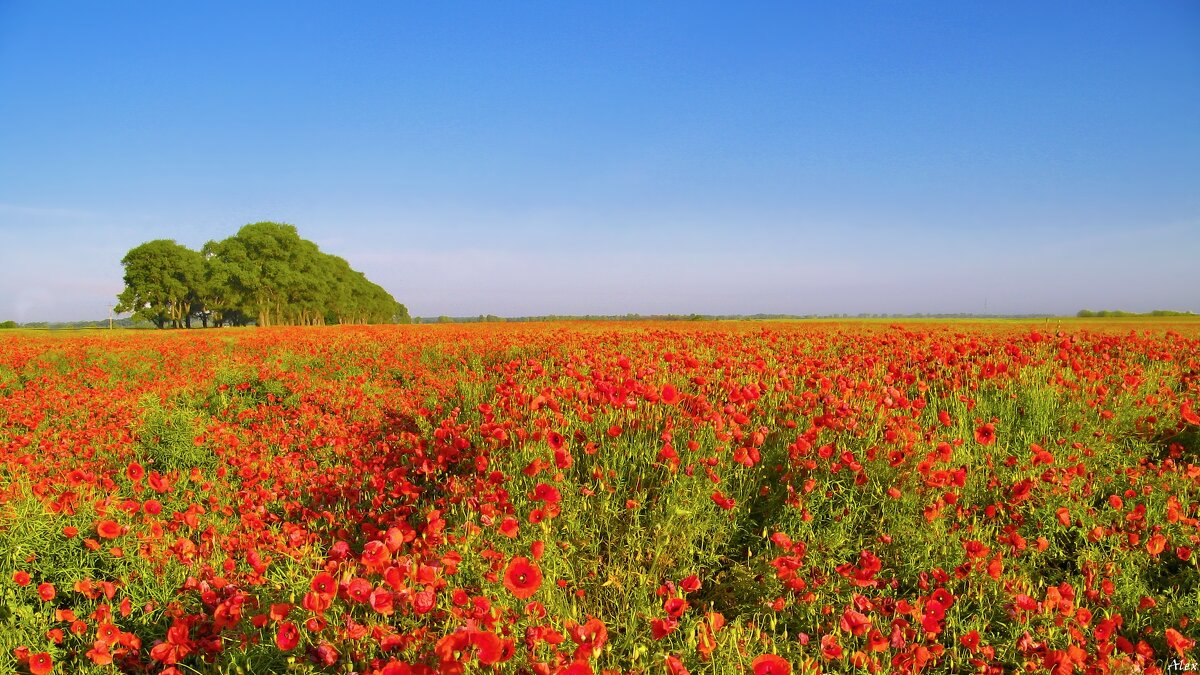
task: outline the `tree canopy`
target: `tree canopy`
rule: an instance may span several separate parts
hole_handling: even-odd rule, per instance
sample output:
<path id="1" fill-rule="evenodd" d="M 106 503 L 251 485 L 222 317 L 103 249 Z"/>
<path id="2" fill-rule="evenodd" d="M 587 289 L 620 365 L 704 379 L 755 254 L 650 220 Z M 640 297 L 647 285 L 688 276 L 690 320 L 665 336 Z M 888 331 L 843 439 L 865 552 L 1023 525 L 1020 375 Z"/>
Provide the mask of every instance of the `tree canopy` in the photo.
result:
<path id="1" fill-rule="evenodd" d="M 123 259 L 125 288 L 118 297 L 117 312 L 129 312 L 160 327 L 191 327 L 194 318 L 206 325 L 301 325 L 391 323 L 408 323 L 408 310 L 381 287 L 373 283 L 342 258 L 322 252 L 315 243 L 301 238 L 293 225 L 261 222 L 243 226 L 234 237 L 206 243 L 198 252 L 170 240 L 152 240 L 130 250 Z"/>

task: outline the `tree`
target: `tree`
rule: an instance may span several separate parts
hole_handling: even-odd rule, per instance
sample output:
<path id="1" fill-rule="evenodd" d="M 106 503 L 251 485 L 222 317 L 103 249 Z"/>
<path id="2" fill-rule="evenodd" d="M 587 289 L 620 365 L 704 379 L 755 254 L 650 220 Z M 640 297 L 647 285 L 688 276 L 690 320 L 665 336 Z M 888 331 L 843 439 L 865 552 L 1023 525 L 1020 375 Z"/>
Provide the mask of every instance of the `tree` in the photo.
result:
<path id="1" fill-rule="evenodd" d="M 257 325 L 321 325 L 329 323 L 354 324 L 409 321 L 407 309 L 382 288 L 371 282 L 342 258 L 322 252 L 315 243 L 301 238 L 293 225 L 268 222 L 260 222 L 244 226 L 234 236 L 219 242 L 210 242 L 203 248 L 209 271 L 210 287 L 207 305 L 223 317 L 232 312 L 255 318 Z"/>
<path id="2" fill-rule="evenodd" d="M 168 326 L 177 327 L 188 325 L 194 308 L 199 301 L 198 290 L 204 277 L 203 259 L 200 254 L 170 240 L 154 240 L 140 245 L 129 251 L 123 259 L 125 288 L 119 296 L 115 312 L 133 312 L 135 318 L 148 320 L 160 329 Z"/>

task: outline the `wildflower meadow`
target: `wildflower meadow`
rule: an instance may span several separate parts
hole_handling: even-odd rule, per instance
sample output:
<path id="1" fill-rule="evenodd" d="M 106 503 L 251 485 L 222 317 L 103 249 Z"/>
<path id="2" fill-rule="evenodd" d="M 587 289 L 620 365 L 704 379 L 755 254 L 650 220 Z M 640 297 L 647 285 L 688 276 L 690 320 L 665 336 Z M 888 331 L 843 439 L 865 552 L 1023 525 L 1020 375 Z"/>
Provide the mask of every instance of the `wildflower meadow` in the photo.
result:
<path id="1" fill-rule="evenodd" d="M 0 673 L 530 673 L 539 675 L 621 673 L 1168 673 L 1200 660 L 1200 323 L 1186 320 L 586 323 L 294 327 L 181 331 L 12 332 L 0 340 Z"/>

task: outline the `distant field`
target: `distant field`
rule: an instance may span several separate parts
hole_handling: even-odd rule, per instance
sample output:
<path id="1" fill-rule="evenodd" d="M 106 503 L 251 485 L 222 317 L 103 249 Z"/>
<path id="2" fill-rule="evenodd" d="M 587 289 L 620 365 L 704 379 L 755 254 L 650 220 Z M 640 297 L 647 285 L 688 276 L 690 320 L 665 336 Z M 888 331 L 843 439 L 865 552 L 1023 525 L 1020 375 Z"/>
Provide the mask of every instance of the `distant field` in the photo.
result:
<path id="1" fill-rule="evenodd" d="M 1022 320 L 842 320 L 484 324 L 260 329 L 0 331 L 0 672 L 157 672 L 500 673 L 1136 672 L 1200 661 L 1200 551 L 1200 318 L 1075 318 Z"/>

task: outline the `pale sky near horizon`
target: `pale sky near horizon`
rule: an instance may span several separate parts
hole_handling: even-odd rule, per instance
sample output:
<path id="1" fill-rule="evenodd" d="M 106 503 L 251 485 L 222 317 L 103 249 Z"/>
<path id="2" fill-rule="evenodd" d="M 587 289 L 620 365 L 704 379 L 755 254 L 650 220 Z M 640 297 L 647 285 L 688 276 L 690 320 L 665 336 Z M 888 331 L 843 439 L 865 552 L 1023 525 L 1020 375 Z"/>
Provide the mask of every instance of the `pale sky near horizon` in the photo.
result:
<path id="1" fill-rule="evenodd" d="M 384 287 L 418 316 L 668 313 L 956 313 L 1073 313 L 1079 309 L 1200 309 L 1200 2 L 1174 2 L 518 3 L 101 3 L 0 1 L 0 322 L 105 318 L 122 286 L 120 257 L 140 242 L 165 237 L 196 248 L 260 219 L 286 222 Z"/>

